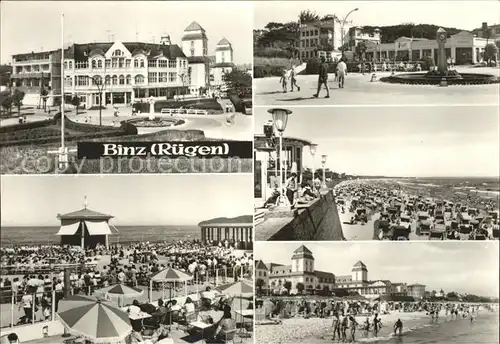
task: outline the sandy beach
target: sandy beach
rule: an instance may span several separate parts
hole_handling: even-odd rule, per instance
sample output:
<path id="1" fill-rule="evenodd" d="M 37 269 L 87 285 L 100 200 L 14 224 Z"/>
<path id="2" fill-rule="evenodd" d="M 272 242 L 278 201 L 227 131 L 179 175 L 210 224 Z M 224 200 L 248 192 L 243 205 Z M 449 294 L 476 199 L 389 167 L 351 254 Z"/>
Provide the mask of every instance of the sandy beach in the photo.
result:
<path id="1" fill-rule="evenodd" d="M 257 340 L 259 344 L 278 344 L 307 343 L 331 343 L 333 334 L 332 325 L 332 317 L 326 318 L 313 318 L 305 319 L 301 317 L 284 319 L 281 325 L 256 325 L 255 330 Z M 389 314 L 380 315 L 383 327 L 381 331 L 388 328 L 392 329 L 393 324 L 399 319 L 404 322 L 412 320 L 430 318 L 425 312 L 398 312 L 396 311 Z M 366 320 L 366 316 L 356 316 L 356 321 L 361 324 Z M 356 333 L 360 339 L 365 335 L 359 329 Z M 370 316 L 370 322 L 374 317 Z M 372 336 L 371 333 L 368 337 Z"/>

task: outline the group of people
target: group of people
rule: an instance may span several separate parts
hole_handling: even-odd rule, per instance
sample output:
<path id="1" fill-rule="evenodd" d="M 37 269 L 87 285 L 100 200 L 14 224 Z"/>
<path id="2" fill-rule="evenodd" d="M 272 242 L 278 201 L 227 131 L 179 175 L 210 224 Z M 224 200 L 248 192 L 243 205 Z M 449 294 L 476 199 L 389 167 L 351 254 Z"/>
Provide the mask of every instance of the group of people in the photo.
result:
<path id="1" fill-rule="evenodd" d="M 285 181 L 283 187 L 283 194 L 287 199 L 292 208 L 299 204 L 306 204 L 319 197 L 319 190 L 321 187 L 321 181 L 316 174 L 312 180 L 304 180 L 300 183 L 297 173 L 292 172 Z M 264 207 L 276 204 L 278 198 L 281 194 L 279 190 L 279 186 L 275 184 L 275 190 L 269 199 L 265 201 Z"/>

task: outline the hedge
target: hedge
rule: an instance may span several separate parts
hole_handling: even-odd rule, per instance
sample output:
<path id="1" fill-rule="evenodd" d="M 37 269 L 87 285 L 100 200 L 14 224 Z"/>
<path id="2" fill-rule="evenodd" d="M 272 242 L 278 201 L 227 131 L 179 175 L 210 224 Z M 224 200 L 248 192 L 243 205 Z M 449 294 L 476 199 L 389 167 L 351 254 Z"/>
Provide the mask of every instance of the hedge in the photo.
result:
<path id="1" fill-rule="evenodd" d="M 54 123 L 53 119 L 48 119 L 46 120 L 33 122 L 29 122 L 21 124 L 16 124 L 4 126 L 0 126 L 0 134 L 9 133 L 25 130 L 43 127 L 54 124 Z"/>
<path id="2" fill-rule="evenodd" d="M 223 110 L 217 100 L 212 98 L 205 98 L 201 99 L 181 100 L 180 101 L 164 100 L 156 101 L 154 105 L 154 111 L 159 113 L 164 108 L 168 108 L 175 109 L 183 107 L 184 108 L 202 109 L 213 110 Z M 150 109 L 150 103 L 134 103 L 133 107 L 136 111 L 140 111 L 143 113 L 149 113 Z"/>

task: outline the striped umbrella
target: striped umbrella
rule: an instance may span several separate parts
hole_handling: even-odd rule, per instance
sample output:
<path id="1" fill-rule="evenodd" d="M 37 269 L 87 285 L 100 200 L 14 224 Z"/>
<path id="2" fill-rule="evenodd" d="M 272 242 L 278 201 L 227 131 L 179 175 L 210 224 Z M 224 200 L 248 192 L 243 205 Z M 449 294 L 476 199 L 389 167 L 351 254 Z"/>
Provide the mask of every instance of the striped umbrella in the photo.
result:
<path id="1" fill-rule="evenodd" d="M 185 282 L 193 279 L 193 276 L 189 274 L 183 272 L 172 268 L 166 268 L 158 273 L 154 276 L 153 276 L 151 280 L 157 282 Z"/>
<path id="2" fill-rule="evenodd" d="M 71 334 L 83 337 L 95 343 L 110 343 L 122 341 L 132 332 L 130 321 L 127 313 L 111 303 L 92 296 L 73 295 L 60 301 L 57 314 L 59 319 Z"/>
<path id="3" fill-rule="evenodd" d="M 243 281 L 239 281 L 237 282 L 231 283 L 223 285 L 216 287 L 216 290 L 225 295 L 238 296 L 248 297 L 253 296 L 253 286 Z"/>
<path id="4" fill-rule="evenodd" d="M 121 284 L 117 284 L 115 285 L 109 286 L 98 290 L 95 292 L 99 292 L 101 293 L 107 297 L 112 296 L 118 296 L 118 299 L 121 300 L 121 305 L 123 305 L 125 296 L 126 297 L 137 297 L 142 295 L 144 291 L 138 288 L 128 286 Z"/>

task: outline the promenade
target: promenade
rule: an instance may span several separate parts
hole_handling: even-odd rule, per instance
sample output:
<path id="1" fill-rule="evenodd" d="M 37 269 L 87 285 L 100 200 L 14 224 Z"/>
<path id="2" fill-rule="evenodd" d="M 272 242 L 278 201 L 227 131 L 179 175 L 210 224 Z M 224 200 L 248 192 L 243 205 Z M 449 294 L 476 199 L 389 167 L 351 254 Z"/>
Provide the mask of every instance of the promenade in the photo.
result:
<path id="1" fill-rule="evenodd" d="M 280 77 L 260 78 L 254 80 L 255 90 L 255 104 L 260 105 L 278 105 L 282 106 L 299 105 L 309 106 L 313 105 L 348 106 L 372 106 L 403 105 L 422 106 L 426 105 L 439 106 L 457 106 L 461 104 L 490 105 L 497 105 L 500 99 L 500 84 L 482 85 L 471 85 L 467 86 L 457 85 L 443 87 L 428 85 L 412 85 L 392 84 L 379 81 L 383 77 L 390 76 L 391 72 L 375 72 L 378 81 L 371 82 L 372 73 L 350 73 L 346 76 L 345 88 L 339 89 L 338 85 L 334 80 L 334 73 L 329 74 L 328 84 L 330 89 L 330 98 L 325 99 L 326 92 L 323 87 L 318 98 L 313 97 L 317 88 L 317 75 L 297 75 L 297 83 L 300 87 L 300 91 L 295 90 L 291 93 L 289 89 L 287 93 L 281 92 Z M 455 69 L 460 73 L 472 73 L 489 74 L 500 76 L 500 68 L 476 68 L 464 66 L 459 66 Z"/>

